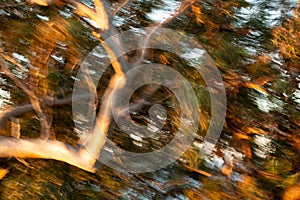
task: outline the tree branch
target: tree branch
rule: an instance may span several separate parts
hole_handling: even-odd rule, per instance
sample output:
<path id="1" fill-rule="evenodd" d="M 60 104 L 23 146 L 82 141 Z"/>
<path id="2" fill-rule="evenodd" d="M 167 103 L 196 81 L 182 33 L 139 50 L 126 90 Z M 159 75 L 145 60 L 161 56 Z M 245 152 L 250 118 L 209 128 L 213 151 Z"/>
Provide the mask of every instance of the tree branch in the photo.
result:
<path id="1" fill-rule="evenodd" d="M 62 161 L 91 172 L 94 172 L 95 170 L 93 166 L 96 161 L 91 155 L 90 153 L 83 148 L 76 148 L 72 146 L 59 141 L 48 140 L 46 141 L 39 139 L 25 139 L 15 138 L 0 136 L 0 157 L 10 157 L 12 156 L 20 158 L 37 158 L 52 159 Z"/>
<path id="2" fill-rule="evenodd" d="M 82 17 L 86 17 L 96 22 L 97 26 L 102 30 L 94 34 L 99 40 L 110 57 L 111 63 L 115 73 L 110 80 L 107 88 L 104 93 L 95 126 L 84 142 L 84 146 L 78 148 L 61 142 L 48 139 L 44 140 L 40 139 L 24 139 L 0 136 L 0 157 L 8 157 L 12 156 L 22 158 L 36 158 L 53 159 L 65 162 L 91 172 L 95 172 L 94 165 L 99 157 L 102 148 L 106 141 L 106 134 L 109 128 L 111 121 L 112 108 L 110 103 L 115 99 L 115 90 L 121 89 L 125 84 L 124 73 L 130 69 L 129 64 L 122 58 L 116 58 L 123 51 L 122 42 L 119 38 L 114 38 L 110 44 L 106 44 L 105 40 L 118 32 L 109 21 L 111 17 L 105 1 L 98 0 L 94 0 L 95 10 L 79 2 L 74 2 L 68 1 L 70 4 L 75 6 L 75 13 Z M 49 130 L 51 123 L 47 120 L 47 116 L 43 113 L 40 101 L 45 105 L 49 104 L 54 105 L 60 105 L 71 102 L 73 98 L 69 98 L 61 100 L 47 101 L 46 98 L 40 99 L 20 80 L 9 70 L 2 58 L 0 58 L 0 63 L 6 75 L 15 82 L 15 84 L 19 87 L 30 97 L 31 103 L 21 106 L 8 109 L 0 114 L 0 125 L 9 118 L 24 114 L 25 113 L 34 110 L 40 115 L 42 128 Z M 157 28 L 177 16 L 193 2 L 193 0 L 187 0 L 188 4 L 184 5 L 173 17 L 156 26 Z M 47 6 L 51 0 L 31 0 L 31 2 Z M 96 89 L 89 77 L 85 76 L 86 79 L 92 92 Z M 147 44 L 152 33 L 150 32 L 145 43 Z M 129 2 L 125 0 L 122 5 L 123 6 Z M 11 60 L 12 63 L 18 66 L 18 64 Z M 119 81 L 120 79 L 124 80 L 121 84 Z"/>

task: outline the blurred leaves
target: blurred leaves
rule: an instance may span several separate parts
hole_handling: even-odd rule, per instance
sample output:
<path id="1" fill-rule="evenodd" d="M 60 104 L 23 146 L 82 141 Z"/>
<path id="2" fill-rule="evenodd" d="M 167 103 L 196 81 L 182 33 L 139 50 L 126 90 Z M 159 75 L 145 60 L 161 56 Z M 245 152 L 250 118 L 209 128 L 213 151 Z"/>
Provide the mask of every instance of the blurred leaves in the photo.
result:
<path id="1" fill-rule="evenodd" d="M 180 164 L 184 170 L 174 172 L 174 166 L 167 169 L 174 175 L 165 188 L 151 178 L 147 185 L 146 177 L 120 173 L 103 166 L 95 177 L 82 171 L 49 161 L 36 161 L 32 162 L 37 171 L 25 167 L 10 161 L 12 169 L 8 179 L 3 179 L 1 192 L 11 198 L 22 199 L 38 196 L 42 199 L 67 199 L 76 198 L 97 199 L 102 195 L 108 199 L 123 195 L 124 199 L 137 196 L 142 193 L 161 193 L 161 198 L 165 191 L 174 189 L 175 193 L 182 193 L 190 199 L 279 199 L 282 191 L 283 199 L 299 199 L 299 152 L 300 147 L 299 132 L 299 110 L 293 100 L 294 93 L 299 83 L 300 28 L 299 7 L 291 7 L 288 2 L 279 3 L 270 1 L 260 2 L 258 6 L 243 0 L 207 0 L 194 2 L 190 9 L 168 25 L 190 33 L 209 52 L 222 75 L 227 92 L 228 102 L 226 125 L 219 144 L 223 150 L 230 146 L 242 154 L 242 158 L 231 163 L 226 163 L 219 169 L 201 169 L 205 161 L 199 158 L 199 148 L 191 147 L 181 158 L 184 162 Z M 88 26 L 66 6 L 58 5 L 43 7 L 53 2 L 31 0 L 41 6 L 24 4 L 5 8 L 2 2 L 0 9 L 1 20 L 0 35 L 1 47 L 6 54 L 15 60 L 9 62 L 12 69 L 16 69 L 19 64 L 23 66 L 22 78 L 43 97 L 62 98 L 70 94 L 76 72 L 84 56 L 92 50 L 97 43 Z M 202 140 L 210 124 L 210 98 L 201 75 L 197 73 L 175 55 L 159 51 L 150 53 L 149 60 L 167 65 L 179 70 L 192 84 L 201 105 L 200 116 L 200 127 L 198 135 Z M 121 9 L 118 16 L 121 22 L 118 28 L 123 31 L 133 27 L 148 26 L 151 22 L 144 16 L 154 8 L 159 8 L 164 2 L 145 2 L 133 2 Z M 51 108 L 49 112 L 53 115 L 52 130 L 55 139 L 75 145 L 79 140 L 73 130 L 74 127 L 70 104 L 57 108 Z M 31 112 L 20 117 L 20 127 L 14 127 L 23 130 L 23 138 L 35 138 L 39 136 L 40 126 L 36 115 Z M 273 110 L 269 113 L 262 113 L 253 102 L 253 98 L 262 95 L 282 101 L 283 110 Z M 12 104 L 18 105 L 29 101 L 28 97 L 9 79 L 1 80 L 1 89 L 9 91 Z M 263 9 L 271 9 L 274 4 L 285 9 L 294 10 L 293 15 L 288 17 L 284 13 L 279 16 L 280 20 L 271 28 L 267 23 L 267 15 Z M 260 147 L 266 155 L 265 159 L 258 158 L 254 151 L 258 145 L 253 138 L 257 135 L 269 137 L 272 144 L 270 149 L 263 145 Z M 124 137 L 116 130 L 113 136 L 120 146 L 128 146 L 128 149 L 134 149 L 129 137 Z M 203 186 L 198 188 L 184 187 L 187 183 L 181 176 L 193 176 Z M 15 52 L 31 62 L 25 62 L 12 56 Z M 1 130 L 1 134 L 10 135 L 10 123 L 6 129 Z M 6 175 L 8 170 L 0 168 L 0 179 Z M 146 148 L 160 147 L 162 140 L 158 140 L 154 145 Z M 246 18 L 243 12 L 253 12 Z M 173 42 L 180 43 L 179 38 L 173 38 Z M 171 108 L 174 102 L 166 101 Z M 26 192 L 20 194 L 16 189 Z M 180 122 L 174 121 L 176 127 Z M 106 85 L 100 82 L 99 87 Z M 164 175 L 158 177 L 164 180 Z M 166 135 L 167 142 L 170 136 Z"/>
<path id="2" fill-rule="evenodd" d="M 289 18 L 284 20 L 282 26 L 278 27 L 273 30 L 273 40 L 274 45 L 278 47 L 280 51 L 281 56 L 286 60 L 298 65 L 299 67 L 300 51 L 300 18 L 296 12 L 294 18 Z"/>

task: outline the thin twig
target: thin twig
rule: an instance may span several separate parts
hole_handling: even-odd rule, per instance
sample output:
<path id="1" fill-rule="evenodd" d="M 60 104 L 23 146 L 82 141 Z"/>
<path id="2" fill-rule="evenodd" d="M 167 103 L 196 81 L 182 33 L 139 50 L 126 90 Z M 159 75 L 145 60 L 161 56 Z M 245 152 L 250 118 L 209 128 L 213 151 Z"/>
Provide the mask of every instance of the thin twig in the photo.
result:
<path id="1" fill-rule="evenodd" d="M 21 3 L 8 4 L 0 5 L 0 8 L 16 7 L 26 5 L 26 3 L 24 2 L 19 2 Z"/>
<path id="2" fill-rule="evenodd" d="M 124 7 L 129 3 L 131 3 L 132 0 L 125 0 L 112 12 L 112 16 L 114 16 Z"/>
<path id="3" fill-rule="evenodd" d="M 1 54 L 2 58 L 0 58 L 0 62 L 1 68 L 5 75 L 9 77 L 10 79 L 14 81 L 14 83 L 26 93 L 30 98 L 31 103 L 39 118 L 40 118 L 41 128 L 41 138 L 46 139 L 48 139 L 50 132 L 50 126 L 51 122 L 50 121 L 46 115 L 42 110 L 40 102 L 44 101 L 43 100 L 38 98 L 32 90 L 20 80 L 9 70 L 7 65 L 3 59 L 4 58 L 5 58 L 1 52 Z"/>
<path id="4" fill-rule="evenodd" d="M 168 18 L 162 22 L 154 26 L 152 30 L 148 33 L 146 38 L 143 41 L 143 46 L 141 47 L 142 51 L 140 58 L 133 64 L 136 66 L 142 63 L 143 60 L 147 52 L 147 46 L 149 45 L 150 41 L 150 39 L 153 34 L 157 29 L 175 19 L 187 9 L 193 4 L 195 0 L 185 0 L 181 3 L 180 7 L 176 13 L 171 16 L 173 17 Z"/>

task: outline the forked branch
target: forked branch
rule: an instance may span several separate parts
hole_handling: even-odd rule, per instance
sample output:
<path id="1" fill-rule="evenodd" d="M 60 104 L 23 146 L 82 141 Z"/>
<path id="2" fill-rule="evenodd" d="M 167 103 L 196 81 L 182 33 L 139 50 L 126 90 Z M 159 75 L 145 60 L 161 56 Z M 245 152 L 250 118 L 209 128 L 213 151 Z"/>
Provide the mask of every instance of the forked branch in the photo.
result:
<path id="1" fill-rule="evenodd" d="M 120 84 L 119 80 L 124 77 L 124 72 L 128 70 L 128 63 L 120 58 L 117 59 L 118 52 L 122 50 L 122 41 L 114 41 L 114 44 L 106 44 L 104 40 L 117 32 L 110 23 L 111 16 L 106 7 L 105 2 L 100 0 L 94 0 L 94 9 L 82 3 L 69 1 L 71 5 L 75 6 L 75 13 L 81 17 L 86 17 L 94 21 L 101 30 L 96 36 L 101 42 L 108 55 L 110 56 L 112 66 L 115 72 L 110 80 L 107 88 L 104 93 L 94 129 L 88 136 L 82 147 L 75 147 L 59 141 L 48 139 L 26 139 L 18 138 L 20 134 L 15 138 L 0 136 L 0 157 L 10 157 L 12 156 L 20 158 L 36 158 L 53 159 L 65 162 L 80 168 L 91 172 L 95 172 L 94 165 L 99 157 L 102 148 L 106 140 L 106 136 L 111 120 L 112 109 L 110 103 L 115 97 L 114 90 L 120 89 L 124 86 L 125 82 Z M 41 117 L 45 114 L 40 106 L 38 97 L 21 81 L 10 72 L 3 58 L 0 57 L 0 62 L 1 66 L 4 70 L 6 76 L 13 80 L 15 84 L 27 94 L 30 98 L 31 104 L 10 108 L 0 113 L 0 126 L 6 120 L 33 110 L 35 110 Z M 45 6 L 49 5 L 50 1 L 42 0 L 30 0 L 30 2 Z M 52 101 L 53 104 L 58 104 L 69 103 L 70 99 Z M 187 0 L 188 4 L 183 5 L 179 12 L 185 10 L 193 1 Z M 90 79 L 90 89 L 95 90 L 95 86 Z M 12 60 L 5 59 L 15 65 L 20 65 Z M 131 1 L 126 1 L 120 6 L 123 6 Z M 41 127 L 49 128 L 49 123 Z M 177 12 L 171 19 L 178 15 Z M 163 23 L 167 23 L 170 20 L 167 20 Z M 157 27 L 162 26 L 160 23 Z M 43 101 L 47 104 L 47 100 Z M 116 12 L 120 9 L 118 8 Z"/>
<path id="2" fill-rule="evenodd" d="M 20 158 L 36 158 L 53 159 L 65 162 L 91 172 L 95 171 L 94 165 L 106 140 L 106 135 L 111 119 L 111 108 L 109 104 L 114 97 L 113 95 L 113 91 L 116 87 L 118 81 L 124 74 L 120 63 L 115 60 L 115 55 L 114 50 L 104 43 L 103 45 L 111 59 L 112 65 L 116 73 L 111 79 L 109 85 L 104 94 L 101 105 L 96 124 L 92 132 L 87 139 L 82 147 L 75 147 L 56 140 L 47 139 L 24 139 L 0 136 L 0 157 L 10 157 L 12 156 Z M 40 117 L 44 114 L 40 106 L 38 97 L 20 80 L 9 70 L 7 65 L 3 57 L 4 53 L 0 59 L 1 67 L 6 76 L 10 78 L 16 85 L 28 95 L 31 101 L 31 104 L 13 108 L 0 113 L 1 121 L 6 118 L 7 119 L 17 114 L 23 113 L 27 111 L 35 110 Z M 110 27 L 108 14 L 102 1 L 98 0 L 94 0 L 95 10 L 79 2 L 75 3 L 76 7 L 76 14 L 83 16 L 95 21 L 102 31 L 109 31 Z M 33 2 L 41 5 L 45 5 L 43 0 L 40 2 L 36 0 Z M 91 90 L 95 90 L 91 80 L 90 82 Z M 9 62 L 18 66 L 19 64 L 6 59 Z M 42 128 L 50 128 L 44 126 L 45 121 L 42 121 Z"/>

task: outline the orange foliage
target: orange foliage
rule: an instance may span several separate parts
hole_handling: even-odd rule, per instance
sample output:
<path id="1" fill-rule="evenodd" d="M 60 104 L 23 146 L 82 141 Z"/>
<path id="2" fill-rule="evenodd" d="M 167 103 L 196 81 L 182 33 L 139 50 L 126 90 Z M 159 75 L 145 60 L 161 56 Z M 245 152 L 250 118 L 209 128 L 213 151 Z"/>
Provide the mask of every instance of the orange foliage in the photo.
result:
<path id="1" fill-rule="evenodd" d="M 252 89 L 254 89 L 262 93 L 267 94 L 269 93 L 265 90 L 265 89 L 258 85 L 254 83 L 249 82 L 245 82 L 244 85 L 246 87 Z"/>
<path id="2" fill-rule="evenodd" d="M 294 14 L 293 18 L 286 19 L 282 24 L 282 26 L 278 27 L 273 30 L 273 43 L 278 47 L 283 58 L 287 60 L 296 60 L 300 58 L 300 19 L 299 15 L 300 3 L 298 0 L 298 7 L 294 10 Z M 299 60 L 295 62 L 298 63 L 298 68 L 299 66 Z"/>
<path id="3" fill-rule="evenodd" d="M 202 18 L 202 14 L 200 6 L 198 6 L 192 5 L 191 7 L 194 14 L 196 18 L 196 21 L 199 23 L 204 23 L 203 19 Z"/>
<path id="4" fill-rule="evenodd" d="M 255 128 L 247 127 L 243 129 L 247 134 L 267 134 L 267 132 L 259 128 Z"/>
<path id="5" fill-rule="evenodd" d="M 286 189 L 285 191 L 282 199 L 285 200 L 299 200 L 300 198 L 300 183 L 297 184 L 292 186 L 291 186 L 287 188 Z"/>
<path id="6" fill-rule="evenodd" d="M 4 169 L 0 168 L 0 180 L 4 178 L 9 171 L 6 169 Z"/>

